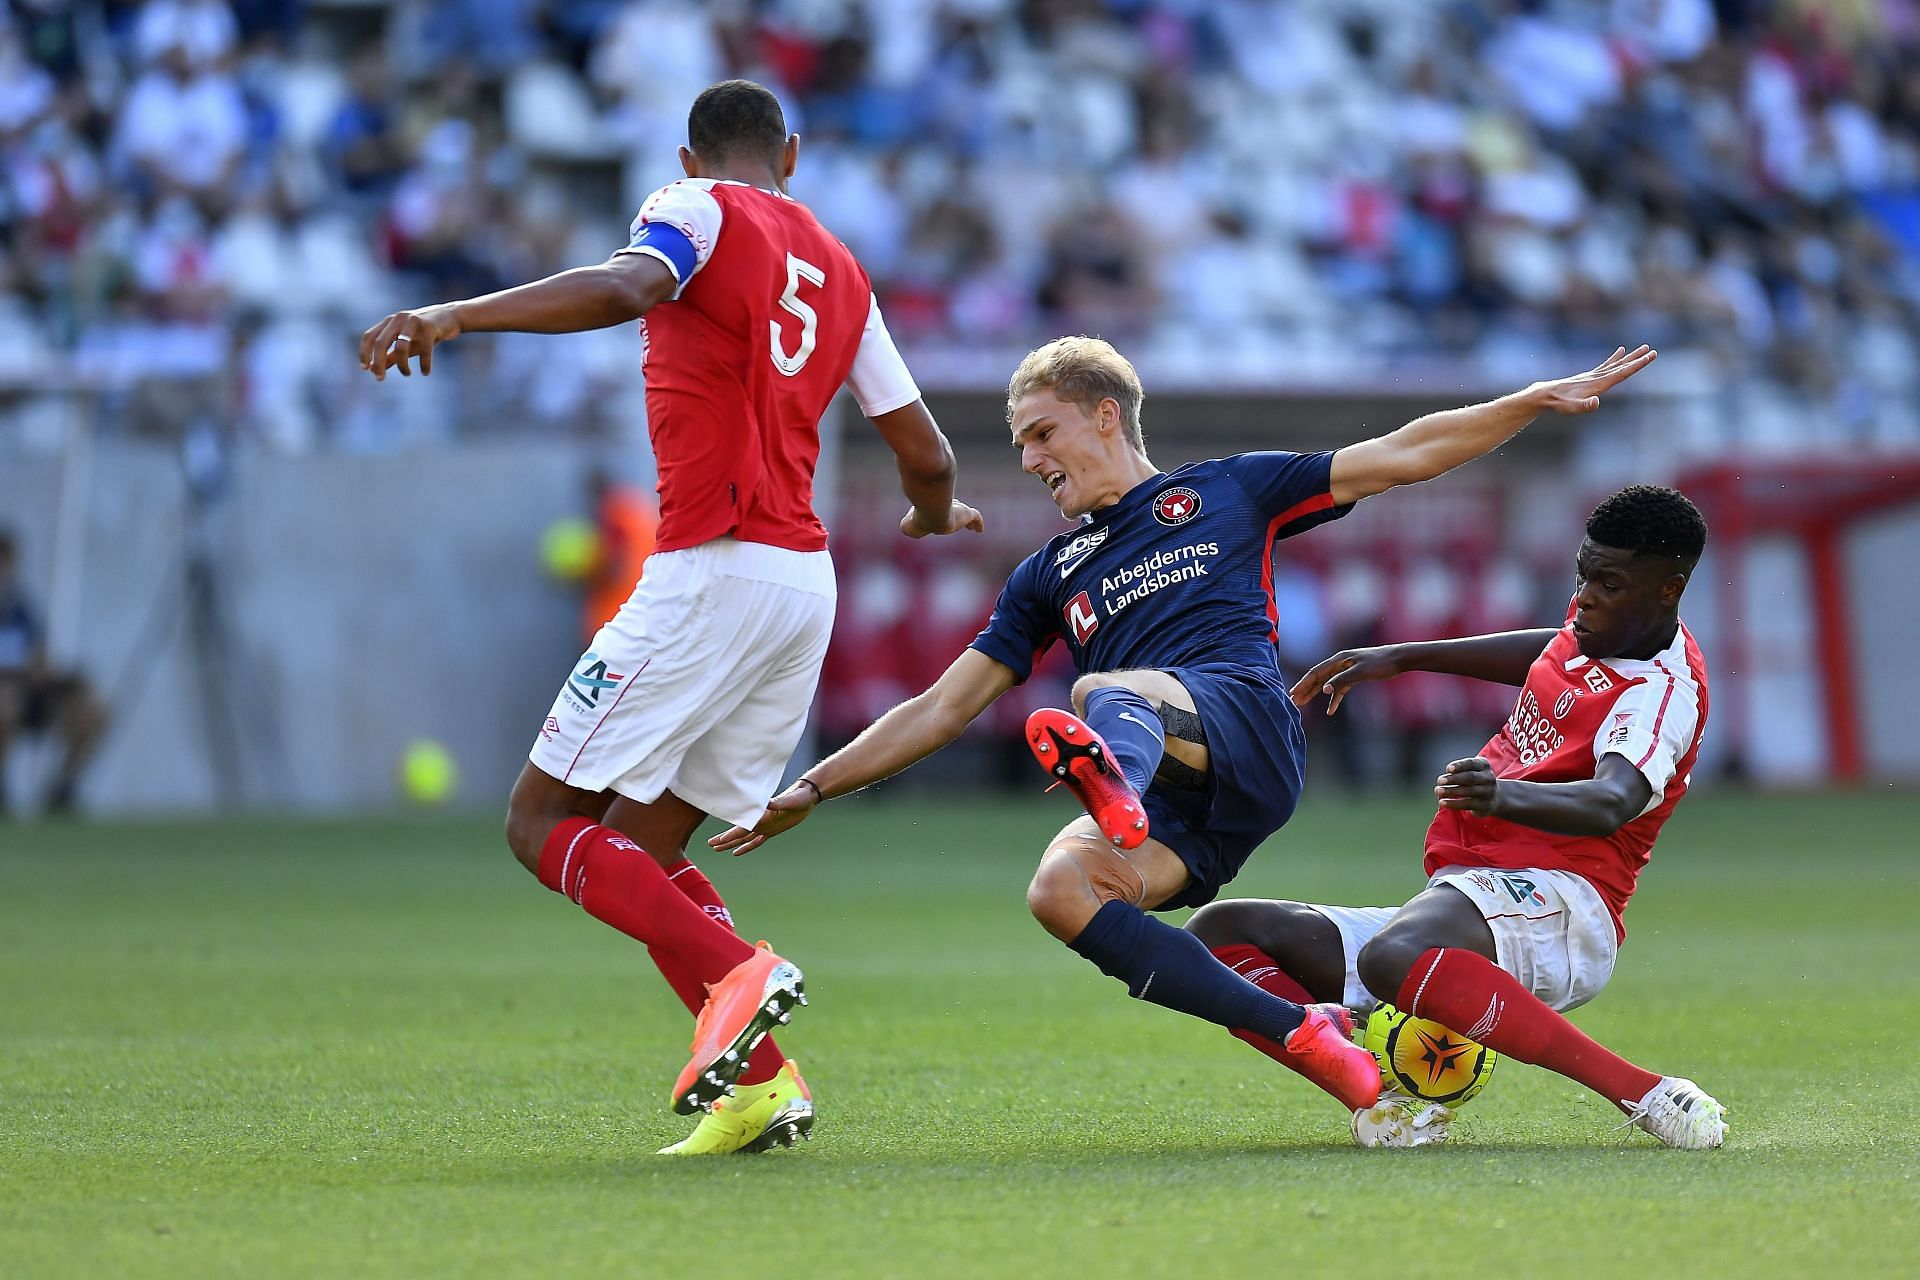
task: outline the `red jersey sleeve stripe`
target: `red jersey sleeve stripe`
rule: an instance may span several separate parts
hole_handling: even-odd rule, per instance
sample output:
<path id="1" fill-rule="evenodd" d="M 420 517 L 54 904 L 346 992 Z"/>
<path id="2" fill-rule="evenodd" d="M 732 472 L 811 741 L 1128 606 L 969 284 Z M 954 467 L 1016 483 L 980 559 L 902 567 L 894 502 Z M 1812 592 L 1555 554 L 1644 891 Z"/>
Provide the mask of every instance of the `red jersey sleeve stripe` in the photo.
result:
<path id="1" fill-rule="evenodd" d="M 1662 664 L 1656 664 L 1667 677 L 1667 688 L 1663 696 L 1652 731 L 1652 740 L 1648 748 L 1641 758 L 1635 762 L 1636 769 L 1643 768 L 1659 747 L 1661 730 L 1677 681 L 1670 671 Z"/>
<path id="2" fill-rule="evenodd" d="M 1334 503 L 1330 491 L 1304 500 L 1285 510 L 1273 518 L 1267 528 L 1264 541 L 1265 551 L 1262 574 L 1262 588 L 1267 598 L 1267 610 L 1270 621 L 1270 640 L 1277 643 L 1277 602 L 1274 595 L 1274 573 L 1273 566 L 1274 544 L 1281 530 L 1291 523 L 1306 516 L 1332 507 Z"/>
<path id="3" fill-rule="evenodd" d="M 1330 491 L 1302 501 L 1287 509 L 1274 518 L 1270 526 L 1270 535 L 1277 532 L 1298 519 L 1335 506 Z"/>

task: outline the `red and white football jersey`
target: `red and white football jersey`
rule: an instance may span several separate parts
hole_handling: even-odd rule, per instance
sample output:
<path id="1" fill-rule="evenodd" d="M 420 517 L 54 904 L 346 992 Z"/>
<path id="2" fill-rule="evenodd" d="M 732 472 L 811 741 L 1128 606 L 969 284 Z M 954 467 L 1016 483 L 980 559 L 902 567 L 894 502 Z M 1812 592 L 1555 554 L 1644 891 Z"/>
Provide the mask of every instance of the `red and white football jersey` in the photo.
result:
<path id="1" fill-rule="evenodd" d="M 1588 659 L 1580 653 L 1571 628 L 1563 628 L 1535 660 L 1509 720 L 1482 751 L 1499 778 L 1556 784 L 1593 778 L 1601 757 L 1616 753 L 1631 762 L 1648 780 L 1653 794 L 1641 814 L 1607 837 L 1559 835 L 1500 819 L 1441 809 L 1427 833 L 1425 867 L 1429 874 L 1448 866 L 1557 869 L 1576 873 L 1592 883 L 1607 904 L 1621 940 L 1625 935 L 1622 917 L 1660 828 L 1686 791 L 1707 720 L 1708 698 L 1705 664 L 1691 633 L 1681 624 L 1670 647 L 1648 660 Z"/>
<path id="2" fill-rule="evenodd" d="M 673 300 L 656 307 L 641 321 L 649 433 L 657 462 L 660 511 L 657 551 L 677 550 L 725 536 L 802 551 L 823 550 L 827 533 L 812 509 L 812 485 L 819 449 L 818 423 L 842 383 L 849 384 L 869 417 L 905 406 L 920 396 L 886 331 L 867 276 L 850 251 L 821 226 L 805 206 L 782 194 L 736 182 L 685 178 L 659 189 L 644 204 L 632 224 L 630 252 L 650 253 L 673 269 L 680 286 Z M 690 265 L 637 243 L 654 222 L 678 229 L 694 247 Z"/>

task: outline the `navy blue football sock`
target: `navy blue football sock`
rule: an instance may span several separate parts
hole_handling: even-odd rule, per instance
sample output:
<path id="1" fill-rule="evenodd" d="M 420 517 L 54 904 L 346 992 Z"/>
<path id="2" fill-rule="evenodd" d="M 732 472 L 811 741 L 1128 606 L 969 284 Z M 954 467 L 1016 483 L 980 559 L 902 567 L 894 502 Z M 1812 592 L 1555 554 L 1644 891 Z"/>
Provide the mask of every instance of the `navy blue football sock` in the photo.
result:
<path id="1" fill-rule="evenodd" d="M 1165 730 L 1160 717 L 1144 697 L 1131 689 L 1109 686 L 1095 689 L 1086 696 L 1086 722 L 1106 743 L 1111 753 L 1112 761 L 1138 795 L 1144 795 L 1161 761 L 1165 747 Z"/>
<path id="2" fill-rule="evenodd" d="M 1198 937 L 1151 917 L 1130 903 L 1108 901 L 1069 946 L 1110 976 L 1124 980 L 1130 995 L 1216 1023 L 1230 1030 L 1248 1030 L 1280 1042 L 1304 1021 L 1301 1006 L 1263 991 L 1222 964 Z"/>

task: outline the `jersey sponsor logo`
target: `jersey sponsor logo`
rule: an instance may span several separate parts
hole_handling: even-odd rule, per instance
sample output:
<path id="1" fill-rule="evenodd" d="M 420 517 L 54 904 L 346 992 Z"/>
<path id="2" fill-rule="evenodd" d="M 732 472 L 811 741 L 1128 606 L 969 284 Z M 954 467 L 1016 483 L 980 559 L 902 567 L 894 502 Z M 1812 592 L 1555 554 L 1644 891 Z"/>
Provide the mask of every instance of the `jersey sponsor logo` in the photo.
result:
<path id="1" fill-rule="evenodd" d="M 1632 712 L 1615 712 L 1612 718 L 1612 724 L 1607 737 L 1607 744 L 1611 747 L 1624 745 L 1631 738 L 1632 728 Z"/>
<path id="2" fill-rule="evenodd" d="M 1169 527 L 1184 524 L 1199 514 L 1201 507 L 1201 498 L 1197 491 L 1187 486 L 1177 486 L 1158 495 L 1153 504 L 1153 514 L 1158 522 Z"/>
<path id="3" fill-rule="evenodd" d="M 1584 676 L 1585 683 L 1591 690 L 1597 693 L 1605 692 L 1613 687 L 1613 682 L 1606 670 L 1595 663 L 1589 667 Z"/>
<path id="4" fill-rule="evenodd" d="M 1558 720 L 1563 719 L 1572 708 L 1578 694 L 1576 690 L 1568 689 L 1562 692 L 1556 701 L 1551 718 Z"/>
<path id="5" fill-rule="evenodd" d="M 1064 612 L 1064 616 L 1072 631 L 1076 643 L 1084 645 L 1099 625 L 1099 619 L 1087 591 L 1080 591 L 1068 604 Z"/>
<path id="6" fill-rule="evenodd" d="M 624 678 L 624 674 L 610 672 L 606 662 L 590 651 L 583 656 L 581 663 L 568 680 L 567 689 L 583 710 L 587 707 L 598 705 L 602 691 L 615 687 Z"/>
<path id="7" fill-rule="evenodd" d="M 1062 581 L 1080 566 L 1092 552 L 1103 544 L 1110 531 L 1107 527 L 1097 531 L 1077 536 L 1057 553 L 1054 563 L 1059 567 Z"/>
<path id="8" fill-rule="evenodd" d="M 1191 581 L 1210 576 L 1207 559 L 1221 554 L 1218 542 L 1206 542 L 1158 551 L 1143 560 L 1101 580 L 1101 588 L 1107 616 L 1113 616 L 1129 605 L 1171 585 Z"/>
<path id="9" fill-rule="evenodd" d="M 1564 736 L 1545 715 L 1533 690 L 1529 688 L 1524 691 L 1505 727 L 1505 731 L 1512 742 L 1523 766 L 1531 766 L 1545 759 L 1564 745 Z"/>

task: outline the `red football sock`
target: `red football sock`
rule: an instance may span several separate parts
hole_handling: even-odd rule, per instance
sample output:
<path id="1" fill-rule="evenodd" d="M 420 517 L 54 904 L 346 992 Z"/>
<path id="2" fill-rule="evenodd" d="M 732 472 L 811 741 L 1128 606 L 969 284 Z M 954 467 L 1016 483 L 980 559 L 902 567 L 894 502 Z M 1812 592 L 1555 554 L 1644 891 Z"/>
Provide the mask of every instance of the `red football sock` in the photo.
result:
<path id="1" fill-rule="evenodd" d="M 1459 948 L 1433 948 L 1422 954 L 1402 983 L 1396 1004 L 1402 1011 L 1461 1029 L 1461 1034 L 1515 1060 L 1547 1068 L 1580 1083 L 1627 1109 L 1658 1083 L 1661 1077 L 1629 1062 L 1597 1043 L 1535 996 L 1512 975 L 1477 953 Z"/>
<path id="2" fill-rule="evenodd" d="M 1248 944 L 1233 944 L 1212 948 L 1213 955 L 1229 968 L 1266 992 L 1302 1005 L 1316 1003 L 1305 988 L 1278 966 L 1274 960 L 1258 948 Z M 1230 1033 L 1291 1070 L 1301 1072 L 1298 1061 L 1283 1044 L 1246 1029 L 1232 1029 Z M 1313 1081 L 1348 1110 L 1347 1104 L 1340 1096 Z"/>
<path id="3" fill-rule="evenodd" d="M 753 948 L 673 885 L 653 858 L 623 834 L 583 818 L 569 818 L 556 826 L 543 847 L 537 873 L 541 883 L 578 903 L 593 917 L 648 945 L 650 950 L 671 955 L 694 972 L 713 974 L 713 982 L 753 954 Z"/>
<path id="4" fill-rule="evenodd" d="M 687 963 L 671 949 L 656 944 L 649 946 L 649 953 L 662 974 L 692 1013 L 698 1013 L 706 998 L 705 984 L 719 981 L 725 973 L 704 972 Z M 707 876 L 685 858 L 665 871 L 668 880 L 687 898 L 702 908 L 707 915 L 729 928 L 733 928 L 732 918 L 723 900 Z M 740 1085 L 754 1085 L 772 1079 L 785 1063 L 784 1055 L 770 1034 L 755 1047 L 739 1080 Z"/>

